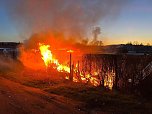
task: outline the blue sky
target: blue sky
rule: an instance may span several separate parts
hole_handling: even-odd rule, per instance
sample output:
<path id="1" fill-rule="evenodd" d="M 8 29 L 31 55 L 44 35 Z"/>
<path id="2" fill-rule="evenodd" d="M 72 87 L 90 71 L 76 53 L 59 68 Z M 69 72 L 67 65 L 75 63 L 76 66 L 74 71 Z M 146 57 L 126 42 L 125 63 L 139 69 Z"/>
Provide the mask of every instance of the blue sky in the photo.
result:
<path id="1" fill-rule="evenodd" d="M 16 29 L 15 25 L 11 19 L 10 19 L 8 14 L 5 8 L 1 3 L 0 6 L 0 41 L 16 41 L 20 40 Z"/>
<path id="2" fill-rule="evenodd" d="M 126 5 L 124 9 L 123 8 L 121 13 L 117 18 L 117 19 L 112 22 L 111 21 L 109 26 L 107 26 L 106 22 L 100 23 L 103 24 L 103 28 L 104 37 L 106 37 L 107 42 L 120 43 L 132 42 L 137 41 L 140 43 L 141 42 L 146 44 L 147 43 L 151 43 L 152 45 L 152 1 L 150 0 L 133 0 L 135 1 L 131 2 L 127 5 Z"/>
<path id="3" fill-rule="evenodd" d="M 132 2 L 130 2 L 124 6 L 121 10 L 120 14 L 114 19 L 106 19 L 101 21 L 100 24 L 100 25 L 102 29 L 102 34 L 100 37 L 105 43 L 110 44 L 126 43 L 132 41 L 130 42 L 136 41 L 144 43 L 148 43 L 152 44 L 152 0 L 132 0 Z M 6 10 L 5 5 L 4 7 L 1 3 L 0 5 L 0 41 L 21 41 L 25 40 L 19 37 L 21 37 L 20 34 L 16 28 L 16 26 L 11 18 L 8 17 L 10 17 Z"/>

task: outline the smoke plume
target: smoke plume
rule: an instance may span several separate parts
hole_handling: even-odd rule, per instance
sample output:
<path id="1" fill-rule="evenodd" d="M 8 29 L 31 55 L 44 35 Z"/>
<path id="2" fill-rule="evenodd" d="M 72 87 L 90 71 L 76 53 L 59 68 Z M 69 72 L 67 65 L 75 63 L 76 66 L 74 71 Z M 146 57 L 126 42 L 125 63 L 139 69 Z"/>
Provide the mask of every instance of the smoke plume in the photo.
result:
<path id="1" fill-rule="evenodd" d="M 55 34 L 54 37 L 58 34 L 62 35 L 65 39 L 79 40 L 85 37 L 89 28 L 99 24 L 105 17 L 111 18 L 119 13 L 121 9 L 128 0 L 76 0 L 11 0 L 6 4 L 8 7 L 8 9 L 11 15 L 11 17 L 14 21 L 19 29 L 18 29 L 20 34 L 21 33 L 26 36 L 28 35 L 32 35 L 35 33 L 42 33 L 47 32 Z"/>

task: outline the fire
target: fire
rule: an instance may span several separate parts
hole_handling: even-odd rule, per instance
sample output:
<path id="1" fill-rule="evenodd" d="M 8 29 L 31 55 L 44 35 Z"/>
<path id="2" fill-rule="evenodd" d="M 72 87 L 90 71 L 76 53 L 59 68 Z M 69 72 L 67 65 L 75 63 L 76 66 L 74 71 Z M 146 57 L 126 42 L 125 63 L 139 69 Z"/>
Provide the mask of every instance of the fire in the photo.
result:
<path id="1" fill-rule="evenodd" d="M 58 60 L 55 58 L 53 56 L 52 52 L 49 50 L 50 46 L 50 45 L 39 44 L 39 49 L 42 56 L 42 58 L 44 62 L 46 67 L 49 67 L 49 65 L 53 64 L 56 65 L 52 68 L 59 70 L 57 71 L 62 72 L 64 71 L 70 73 L 70 68 L 68 66 L 60 64 Z"/>
<path id="2" fill-rule="evenodd" d="M 66 51 L 69 53 L 73 53 L 75 51 L 71 50 Z"/>
<path id="3" fill-rule="evenodd" d="M 50 45 L 46 45 L 39 43 L 39 49 L 43 60 L 45 65 L 47 68 L 51 66 L 51 67 L 55 69 L 59 72 L 65 72 L 70 73 L 70 67 L 66 65 L 61 64 L 58 59 L 56 59 L 52 53 L 53 52 L 49 49 L 50 47 Z M 83 74 L 82 72 L 78 70 L 78 65 L 77 63 L 73 69 L 72 74 L 73 72 L 73 82 L 77 82 L 88 83 L 88 82 L 95 86 L 99 86 L 100 84 L 100 79 L 98 77 L 99 73 L 100 72 L 96 71 L 91 74 L 87 73 L 88 74 Z M 104 80 L 104 86 L 110 88 L 108 89 L 112 89 L 113 85 L 113 81 L 114 73 L 112 73 L 108 72 L 105 79 Z M 66 51 L 69 53 L 73 53 L 74 51 L 72 50 Z M 67 76 L 64 78 L 68 80 L 70 79 L 69 76 Z"/>
<path id="4" fill-rule="evenodd" d="M 42 58 L 44 61 L 46 67 L 48 67 L 50 63 L 51 63 L 53 59 L 51 51 L 47 48 L 51 47 L 49 45 L 45 45 L 39 44 L 40 47 L 39 47 L 42 57 Z"/>

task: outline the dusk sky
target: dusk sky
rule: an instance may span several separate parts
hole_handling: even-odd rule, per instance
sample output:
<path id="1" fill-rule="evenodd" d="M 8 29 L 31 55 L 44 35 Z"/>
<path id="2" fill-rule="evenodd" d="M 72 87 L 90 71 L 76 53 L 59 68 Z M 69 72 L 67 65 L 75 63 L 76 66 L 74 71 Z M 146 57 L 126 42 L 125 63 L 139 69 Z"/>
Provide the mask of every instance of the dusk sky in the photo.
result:
<path id="1" fill-rule="evenodd" d="M 121 10 L 115 17 L 111 19 L 111 17 L 109 16 L 101 20 L 98 26 L 100 26 L 102 30 L 102 34 L 100 35 L 100 39 L 104 41 L 107 44 L 115 44 L 131 42 L 138 41 L 140 44 L 141 42 L 145 44 L 149 43 L 152 44 L 152 0 L 129 0 L 131 1 L 127 3 L 119 10 Z M 0 41 L 15 41 L 20 42 L 18 41 L 23 41 L 25 37 L 23 38 L 15 24 L 14 19 L 10 18 L 10 13 L 8 13 L 6 5 L 4 5 L 6 1 L 8 2 L 12 0 L 0 0 Z M 110 0 L 108 1 L 112 1 L 114 0 Z M 92 37 L 91 35 L 90 38 Z"/>

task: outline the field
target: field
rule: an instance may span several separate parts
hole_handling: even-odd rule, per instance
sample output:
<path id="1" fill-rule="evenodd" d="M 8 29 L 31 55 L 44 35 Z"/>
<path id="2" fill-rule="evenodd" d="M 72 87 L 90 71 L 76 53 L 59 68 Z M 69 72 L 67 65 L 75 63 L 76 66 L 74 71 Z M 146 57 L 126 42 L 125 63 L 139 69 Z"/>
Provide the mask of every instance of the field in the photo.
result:
<path id="1" fill-rule="evenodd" d="M 1 104 L 0 102 L 1 109 L 1 113 L 5 114 L 10 113 L 17 114 L 15 113 L 22 114 L 35 114 L 33 113 L 42 114 L 42 113 L 49 114 L 61 114 L 59 113 L 68 114 L 75 113 L 75 114 L 79 113 L 94 114 L 123 114 L 121 113 L 128 114 L 141 114 L 143 113 L 148 114 L 152 114 L 152 101 L 145 99 L 141 96 L 137 96 L 132 94 L 127 94 L 114 90 L 110 90 L 100 87 L 95 87 L 88 84 L 84 84 L 71 82 L 58 77 L 59 76 L 49 74 L 44 71 L 35 71 L 23 68 L 21 64 L 12 62 L 9 66 L 5 65 L 5 67 L 1 67 L 0 79 L 0 94 Z M 12 65 L 15 67 L 10 67 Z"/>

